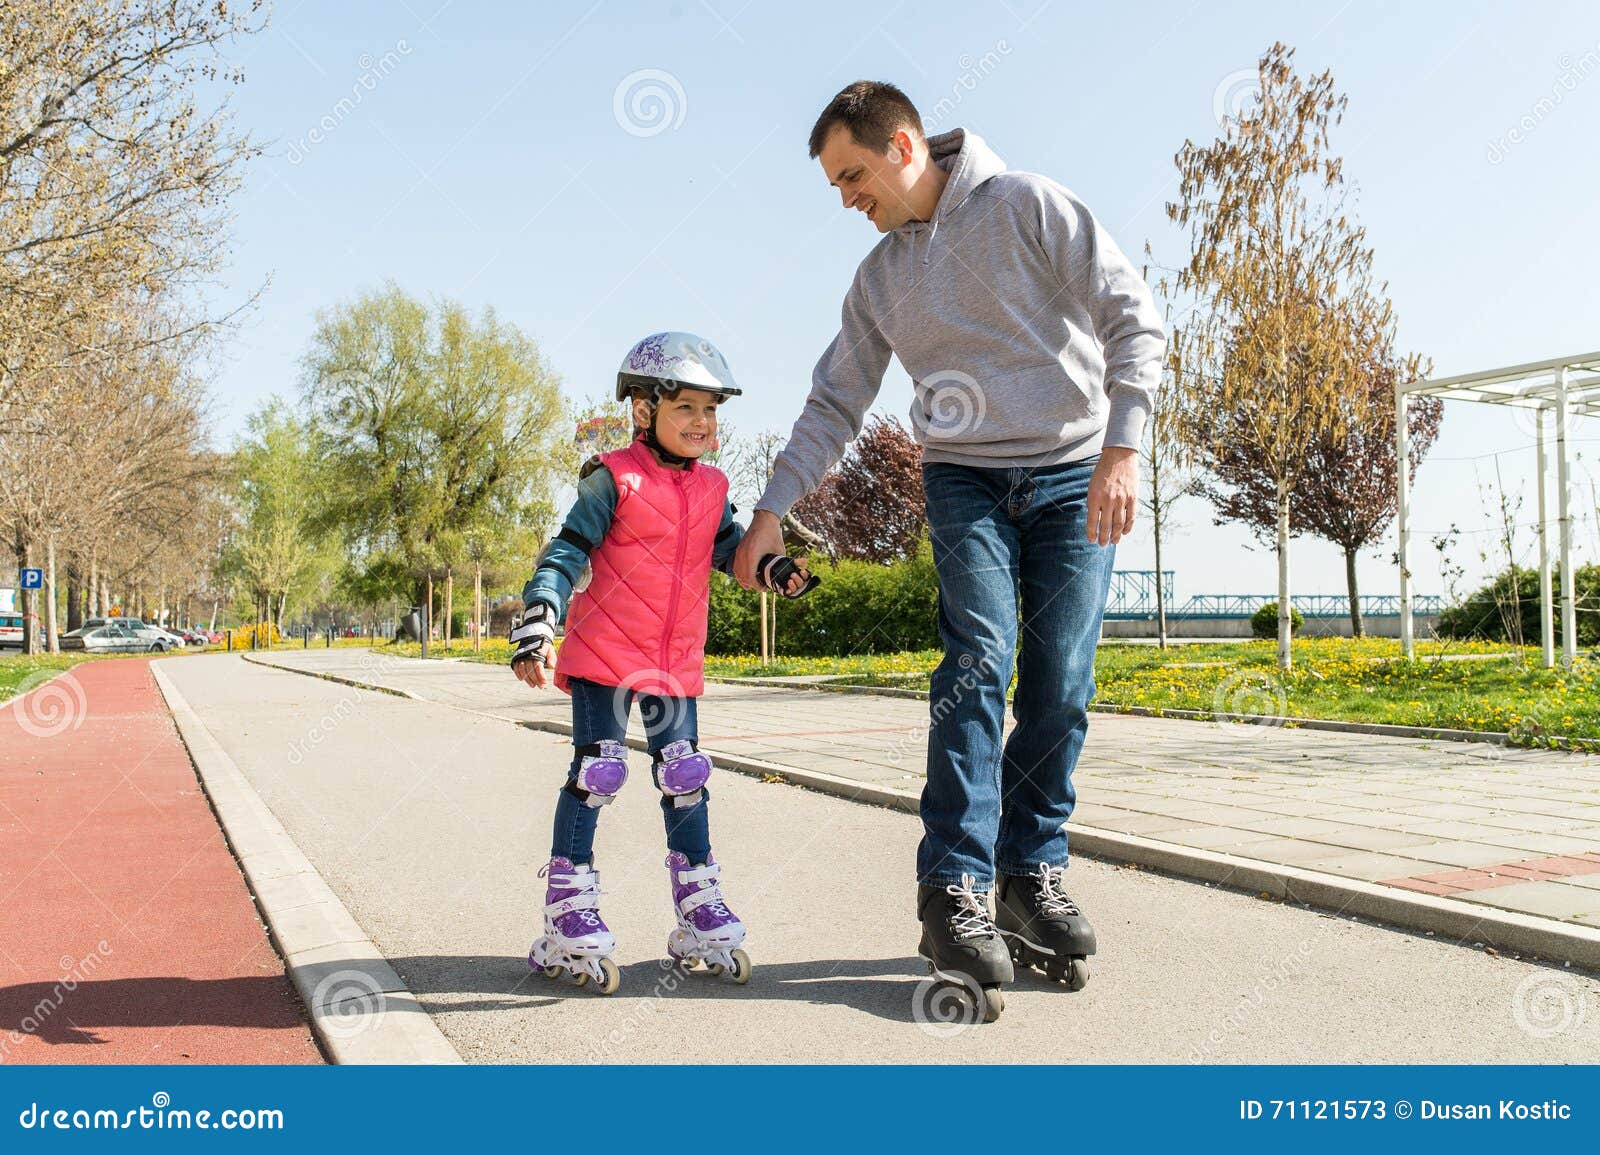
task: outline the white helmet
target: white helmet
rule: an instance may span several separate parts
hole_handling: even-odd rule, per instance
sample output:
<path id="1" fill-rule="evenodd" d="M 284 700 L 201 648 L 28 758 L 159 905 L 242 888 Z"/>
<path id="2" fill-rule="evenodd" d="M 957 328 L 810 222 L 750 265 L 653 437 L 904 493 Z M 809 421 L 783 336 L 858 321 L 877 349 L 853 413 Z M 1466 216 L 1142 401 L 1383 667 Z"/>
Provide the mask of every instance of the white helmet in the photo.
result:
<path id="1" fill-rule="evenodd" d="M 618 373 L 616 396 L 618 401 L 626 400 L 632 388 L 644 387 L 657 396 L 665 388 L 691 387 L 726 397 L 742 395 L 722 354 L 711 342 L 688 332 L 670 331 L 653 334 L 635 344 L 624 359 Z"/>

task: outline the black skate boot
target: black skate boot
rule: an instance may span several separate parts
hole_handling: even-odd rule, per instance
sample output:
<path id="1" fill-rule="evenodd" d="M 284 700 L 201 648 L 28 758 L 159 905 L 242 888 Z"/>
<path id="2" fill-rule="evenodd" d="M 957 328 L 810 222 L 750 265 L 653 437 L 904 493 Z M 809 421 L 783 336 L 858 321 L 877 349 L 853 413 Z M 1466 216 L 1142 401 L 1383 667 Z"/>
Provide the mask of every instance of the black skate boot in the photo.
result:
<path id="1" fill-rule="evenodd" d="M 1009 946 L 1011 958 L 1020 965 L 1036 967 L 1053 980 L 1066 983 L 1069 990 L 1081 990 L 1090 977 L 1086 957 L 1097 952 L 1093 926 L 1063 891 L 1065 868 L 1041 864 L 1035 873 L 1022 876 L 1000 875 L 997 886 L 996 917 L 998 928 Z"/>
<path id="2" fill-rule="evenodd" d="M 1014 969 L 1005 945 L 988 910 L 988 892 L 974 892 L 972 876 L 963 876 L 962 883 L 943 886 L 918 886 L 918 916 L 922 924 L 919 952 L 937 978 L 964 988 L 980 1002 L 976 1009 L 986 1023 L 995 1021 L 1004 1009 L 1003 984 L 1013 981 Z"/>

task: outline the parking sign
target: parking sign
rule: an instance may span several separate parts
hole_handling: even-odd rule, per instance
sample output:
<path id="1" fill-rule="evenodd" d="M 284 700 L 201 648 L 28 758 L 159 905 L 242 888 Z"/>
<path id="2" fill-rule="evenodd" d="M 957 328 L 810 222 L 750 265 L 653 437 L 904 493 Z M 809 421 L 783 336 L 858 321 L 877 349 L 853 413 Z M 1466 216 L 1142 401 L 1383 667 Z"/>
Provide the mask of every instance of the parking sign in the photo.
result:
<path id="1" fill-rule="evenodd" d="M 42 589 L 43 583 L 43 569 L 34 567 L 21 569 L 21 576 L 20 587 L 25 590 L 32 589 Z"/>

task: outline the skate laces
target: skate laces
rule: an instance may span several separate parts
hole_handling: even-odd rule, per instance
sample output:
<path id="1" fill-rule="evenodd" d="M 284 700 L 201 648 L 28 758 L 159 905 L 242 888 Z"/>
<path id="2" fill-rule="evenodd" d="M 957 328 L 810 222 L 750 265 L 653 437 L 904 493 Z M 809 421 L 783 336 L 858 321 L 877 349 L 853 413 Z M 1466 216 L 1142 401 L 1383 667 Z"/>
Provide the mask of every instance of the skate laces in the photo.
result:
<path id="1" fill-rule="evenodd" d="M 949 925 L 956 938 L 963 939 L 994 934 L 995 929 L 986 904 L 986 892 L 981 894 L 973 890 L 974 880 L 971 875 L 963 875 L 961 883 L 950 883 L 945 888 L 948 895 L 957 900 L 948 916 Z"/>
<path id="2" fill-rule="evenodd" d="M 1041 914 L 1057 916 L 1079 916 L 1080 911 L 1064 891 L 1063 882 L 1064 868 L 1053 868 L 1048 864 L 1040 863 L 1037 874 L 1038 888 L 1037 897 Z"/>

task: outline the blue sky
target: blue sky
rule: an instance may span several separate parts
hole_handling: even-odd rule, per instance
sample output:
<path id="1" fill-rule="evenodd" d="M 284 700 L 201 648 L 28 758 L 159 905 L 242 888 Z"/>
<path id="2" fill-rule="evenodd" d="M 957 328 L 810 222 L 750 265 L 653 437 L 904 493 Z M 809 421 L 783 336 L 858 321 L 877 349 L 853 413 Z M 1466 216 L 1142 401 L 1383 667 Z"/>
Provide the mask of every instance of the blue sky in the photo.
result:
<path id="1" fill-rule="evenodd" d="M 1162 210 L 1176 190 L 1173 156 L 1186 138 L 1209 140 L 1244 74 L 1275 39 L 1294 45 L 1302 71 L 1331 68 L 1351 107 L 1334 136 L 1398 314 L 1401 348 L 1427 353 L 1441 374 L 1600 349 L 1600 196 L 1600 5 L 1336 3 L 1288 11 L 1286 5 L 1173 3 L 1122 7 L 1055 2 L 773 5 L 739 0 L 538 4 L 428 0 L 343 3 L 279 0 L 267 31 L 235 48 L 247 80 L 230 94 L 239 124 L 266 146 L 237 202 L 234 253 L 216 300 L 235 301 L 271 278 L 261 303 L 227 347 L 216 372 L 217 440 L 227 443 L 267 395 L 292 392 L 316 311 L 390 279 L 411 291 L 491 306 L 536 338 L 575 397 L 608 391 L 621 356 L 637 337 L 666 327 L 701 332 L 721 345 L 747 392 L 726 413 L 738 430 L 787 429 L 803 403 L 813 362 L 835 332 L 842 293 L 876 234 L 858 214 L 846 214 L 804 147 L 814 115 L 842 85 L 865 76 L 898 82 L 941 129 L 960 125 L 981 134 L 1011 167 L 1047 173 L 1081 195 L 1131 255 L 1151 242 L 1159 262 L 1177 264 L 1187 247 Z M 1455 404 L 1415 489 L 1421 530 L 1461 525 L 1458 559 L 1476 576 L 1492 523 L 1479 488 L 1500 473 L 1533 522 L 1531 429 L 1492 409 Z M 1273 558 L 1198 502 L 1183 510 L 1167 548 L 1179 595 L 1274 589 Z M 1577 425 L 1581 561 L 1600 556 L 1592 487 L 1600 421 Z M 1343 564 L 1334 548 L 1307 539 L 1294 547 L 1297 592 L 1343 592 Z M 1396 589 L 1389 544 L 1360 561 L 1366 592 Z M 1147 525 L 1119 548 L 1118 568 L 1149 568 L 1153 559 Z M 905 417 L 910 380 L 893 368 L 878 407 Z M 1441 590 L 1432 551 L 1422 539 L 1415 562 L 1420 593 Z M 644 89 L 665 98 L 630 110 L 628 95 Z M 1534 557 L 1532 529 L 1521 530 L 1525 564 Z"/>

